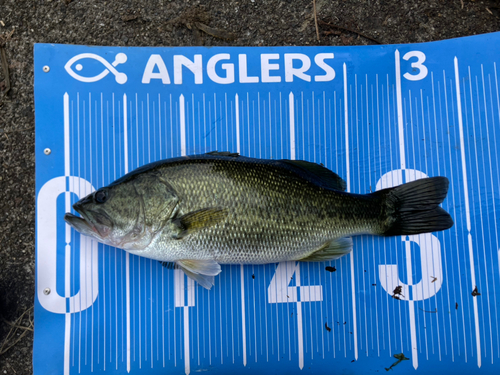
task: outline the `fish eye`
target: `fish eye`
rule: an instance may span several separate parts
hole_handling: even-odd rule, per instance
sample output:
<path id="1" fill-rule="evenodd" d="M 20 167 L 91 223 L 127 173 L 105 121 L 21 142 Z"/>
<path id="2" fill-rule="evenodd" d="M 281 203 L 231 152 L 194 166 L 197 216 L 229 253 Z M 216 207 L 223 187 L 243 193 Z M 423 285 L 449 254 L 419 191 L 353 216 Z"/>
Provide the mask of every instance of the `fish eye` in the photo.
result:
<path id="1" fill-rule="evenodd" d="M 108 197 L 107 191 L 105 190 L 100 190 L 95 193 L 95 201 L 98 203 L 105 203 Z"/>

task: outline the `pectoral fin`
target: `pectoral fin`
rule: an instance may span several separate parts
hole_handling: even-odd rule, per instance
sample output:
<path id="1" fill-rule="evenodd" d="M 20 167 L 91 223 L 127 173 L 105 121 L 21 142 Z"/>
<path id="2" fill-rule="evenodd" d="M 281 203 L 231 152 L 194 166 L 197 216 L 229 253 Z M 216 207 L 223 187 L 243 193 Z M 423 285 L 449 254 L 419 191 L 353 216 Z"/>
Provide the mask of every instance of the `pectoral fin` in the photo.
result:
<path id="1" fill-rule="evenodd" d="M 200 230 L 213 226 L 223 220 L 227 215 L 227 210 L 219 208 L 208 208 L 188 213 L 178 218 L 173 219 L 171 223 L 175 227 L 174 236 L 175 239 L 181 239 L 188 235 Z"/>
<path id="2" fill-rule="evenodd" d="M 305 258 L 299 259 L 300 261 L 315 262 L 328 261 L 340 258 L 342 256 L 348 253 L 352 250 L 353 243 L 350 237 L 336 239 L 328 242 L 327 242 L 317 250 L 313 253 Z"/>
<path id="3" fill-rule="evenodd" d="M 209 291 L 214 284 L 214 277 L 218 275 L 221 271 L 220 265 L 216 262 L 212 260 L 181 260 L 176 262 L 179 267 L 191 278 L 198 282 L 198 283 Z"/>

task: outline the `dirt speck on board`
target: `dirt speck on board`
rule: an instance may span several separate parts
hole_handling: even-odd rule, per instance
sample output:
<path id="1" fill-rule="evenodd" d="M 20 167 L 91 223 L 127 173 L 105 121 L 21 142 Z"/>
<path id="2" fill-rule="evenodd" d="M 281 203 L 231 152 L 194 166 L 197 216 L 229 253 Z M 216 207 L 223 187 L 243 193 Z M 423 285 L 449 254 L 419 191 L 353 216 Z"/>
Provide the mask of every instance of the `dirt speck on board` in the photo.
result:
<path id="1" fill-rule="evenodd" d="M 474 289 L 471 294 L 474 297 L 481 295 L 478 290 L 478 289 L 476 285 Z"/>
<path id="2" fill-rule="evenodd" d="M 392 297 L 399 300 L 400 299 L 402 299 L 399 297 L 403 297 L 404 299 L 404 295 L 402 295 L 402 286 L 398 286 L 394 289 Z"/>
<path id="3" fill-rule="evenodd" d="M 389 368 L 385 368 L 386 371 L 392 370 L 392 369 L 404 360 L 409 360 L 409 358 L 405 357 L 406 356 L 402 353 L 398 354 L 394 354 L 396 355 L 392 356 L 398 360 L 392 364 L 391 365 Z"/>
<path id="4" fill-rule="evenodd" d="M 13 323 L 34 303 L 35 194 L 34 103 L 33 94 L 33 43 L 57 43 L 114 46 L 193 46 L 202 43 L 206 46 L 292 46 L 324 45 L 329 46 L 374 44 L 375 40 L 383 44 L 424 42 L 498 31 L 500 24 L 497 1 L 492 0 L 463 1 L 463 6 L 440 0 L 410 1 L 391 0 L 372 2 L 368 7 L 365 0 L 339 1 L 316 1 L 319 38 L 318 43 L 311 1 L 291 0 L 287 1 L 261 0 L 255 2 L 234 0 L 207 0 L 203 2 L 203 10 L 184 22 L 178 20 L 179 15 L 189 14 L 189 8 L 198 7 L 199 0 L 187 2 L 183 0 L 140 2 L 129 0 L 100 2 L 89 0 L 63 1 L 1 0 L 0 5 L 0 38 L 4 38 L 16 30 L 3 46 L 9 67 L 10 90 L 6 96 L 7 77 L 0 71 L 0 111 L 0 346 L 11 328 L 3 319 Z M 0 374 L 32 374 L 32 334 L 29 330 L 14 347 L 0 356 Z M 189 28 L 195 22 L 204 24 Z"/>

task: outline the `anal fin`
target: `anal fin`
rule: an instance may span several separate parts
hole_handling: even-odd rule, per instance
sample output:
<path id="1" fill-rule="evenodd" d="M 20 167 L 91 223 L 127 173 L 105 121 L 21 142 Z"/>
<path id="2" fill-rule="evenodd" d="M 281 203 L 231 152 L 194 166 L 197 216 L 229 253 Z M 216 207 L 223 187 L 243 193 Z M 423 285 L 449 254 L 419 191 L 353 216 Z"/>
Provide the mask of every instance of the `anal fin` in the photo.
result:
<path id="1" fill-rule="evenodd" d="M 317 262 L 328 261 L 332 260 L 337 259 L 348 253 L 352 250 L 353 243 L 351 237 L 346 237 L 344 238 L 340 238 L 324 243 L 320 248 L 310 255 L 306 257 L 298 260 L 300 261 L 309 262 Z"/>

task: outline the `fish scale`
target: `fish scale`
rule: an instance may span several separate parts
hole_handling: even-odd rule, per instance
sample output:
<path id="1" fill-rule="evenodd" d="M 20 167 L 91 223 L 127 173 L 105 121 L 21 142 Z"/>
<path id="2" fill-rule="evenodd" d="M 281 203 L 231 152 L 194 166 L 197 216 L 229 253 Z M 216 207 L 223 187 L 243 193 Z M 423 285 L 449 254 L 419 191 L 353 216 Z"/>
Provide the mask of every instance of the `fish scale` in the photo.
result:
<path id="1" fill-rule="evenodd" d="M 164 233 L 154 247 L 153 251 L 159 258 L 166 259 L 175 247 L 179 249 L 180 256 L 188 257 L 211 258 L 221 263 L 265 263 L 302 258 L 314 251 L 327 241 L 357 232 L 369 231 L 374 227 L 377 207 L 369 200 L 364 200 L 362 205 L 344 202 L 347 196 L 314 185 L 303 179 L 291 178 L 291 172 L 267 162 L 255 162 L 252 169 L 246 168 L 245 158 L 241 161 L 230 158 L 216 158 L 209 161 L 205 159 L 188 159 L 177 166 L 165 166 L 161 174 L 177 192 L 190 191 L 189 195 L 182 195 L 179 205 L 180 214 L 206 207 L 221 207 L 230 209 L 226 220 L 202 231 L 180 243 L 172 240 L 169 233 Z M 357 221 L 357 228 L 348 221 L 344 221 L 334 212 L 345 210 L 351 216 L 357 214 L 365 220 Z M 234 236 L 247 240 L 234 242 Z M 367 211 L 373 212 L 370 216 Z"/>

